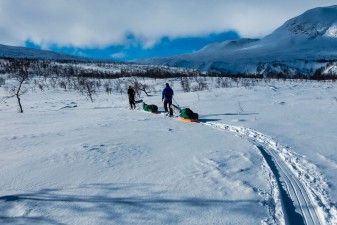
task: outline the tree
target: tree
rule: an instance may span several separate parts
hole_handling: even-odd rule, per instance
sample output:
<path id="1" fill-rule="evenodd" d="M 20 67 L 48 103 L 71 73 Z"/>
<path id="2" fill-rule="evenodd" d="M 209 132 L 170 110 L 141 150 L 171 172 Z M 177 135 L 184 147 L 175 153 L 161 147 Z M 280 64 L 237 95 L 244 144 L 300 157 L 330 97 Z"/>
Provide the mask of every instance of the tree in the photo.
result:
<path id="1" fill-rule="evenodd" d="M 21 101 L 21 96 L 29 91 L 28 90 L 28 89 L 24 87 L 24 83 L 25 83 L 29 82 L 30 78 L 30 74 L 29 69 L 31 62 L 28 60 L 13 60 L 12 62 L 8 64 L 6 69 L 9 73 L 11 78 L 16 82 L 12 84 L 12 86 L 7 89 L 7 90 L 9 94 L 7 97 L 8 98 L 16 97 L 18 102 L 19 108 L 19 112 L 23 114 L 23 109 Z"/>
<path id="2" fill-rule="evenodd" d="M 148 84 L 144 84 L 140 82 L 139 82 L 137 78 L 134 78 L 131 82 L 131 87 L 132 85 L 134 89 L 138 96 L 140 96 L 140 94 L 142 91 L 148 96 L 151 91 L 150 86 Z"/>
<path id="3" fill-rule="evenodd" d="M 183 91 L 186 92 L 190 92 L 191 90 L 191 86 L 189 81 L 188 78 L 181 78 L 180 83 Z"/>
<path id="4" fill-rule="evenodd" d="M 0 77 L 0 87 L 5 84 L 5 80 L 6 81 L 4 77 Z"/>
<path id="5" fill-rule="evenodd" d="M 87 78 L 81 77 L 79 77 L 78 80 L 78 88 L 80 93 L 85 96 L 93 102 L 94 102 L 93 95 L 96 95 L 96 84 L 94 80 L 91 80 Z"/>

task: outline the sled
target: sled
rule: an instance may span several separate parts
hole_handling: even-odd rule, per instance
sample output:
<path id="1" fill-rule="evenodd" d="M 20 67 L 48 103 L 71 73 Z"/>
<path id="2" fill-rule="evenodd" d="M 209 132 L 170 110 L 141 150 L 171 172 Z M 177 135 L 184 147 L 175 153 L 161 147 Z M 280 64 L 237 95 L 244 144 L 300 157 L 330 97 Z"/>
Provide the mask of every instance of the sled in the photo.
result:
<path id="1" fill-rule="evenodd" d="M 185 122 L 189 122 L 200 123 L 198 114 L 193 112 L 190 108 L 181 108 L 178 106 L 172 104 L 173 108 L 177 109 L 178 110 L 180 114 L 178 118 L 181 121 Z M 162 114 L 166 116 L 168 115 L 161 113 L 158 111 L 158 107 L 155 105 L 149 105 L 144 102 L 143 103 L 143 109 L 144 111 L 156 114 Z M 170 108 L 170 113 L 171 115 L 167 117 L 171 117 L 174 118 L 173 115 L 172 108 Z"/>
<path id="2" fill-rule="evenodd" d="M 184 122 L 192 122 L 199 123 L 200 122 L 199 119 L 186 119 L 182 117 L 179 116 L 179 120 L 180 120 Z"/>
<path id="3" fill-rule="evenodd" d="M 181 121 L 188 122 L 197 122 L 197 123 L 199 122 L 199 118 L 198 114 L 193 112 L 191 109 L 187 108 L 184 108 L 180 110 L 180 113 L 179 118 Z"/>
<path id="4" fill-rule="evenodd" d="M 155 105 L 149 105 L 144 102 L 143 103 L 143 110 L 149 112 L 157 114 L 159 113 L 158 111 L 158 107 Z"/>

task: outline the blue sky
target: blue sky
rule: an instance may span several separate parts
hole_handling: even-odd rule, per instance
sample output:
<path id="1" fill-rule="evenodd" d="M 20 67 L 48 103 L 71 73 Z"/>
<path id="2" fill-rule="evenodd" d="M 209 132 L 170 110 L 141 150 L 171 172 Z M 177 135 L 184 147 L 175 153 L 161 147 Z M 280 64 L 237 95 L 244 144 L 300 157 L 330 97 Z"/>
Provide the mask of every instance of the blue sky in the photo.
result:
<path id="1" fill-rule="evenodd" d="M 101 59 L 129 60 L 162 56 L 169 56 L 181 54 L 194 52 L 200 49 L 209 43 L 220 42 L 233 39 L 238 39 L 239 35 L 233 31 L 227 31 L 229 32 L 218 33 L 214 33 L 197 37 L 192 37 L 178 38 L 172 39 L 168 37 L 163 37 L 153 46 L 145 49 L 135 36 L 129 35 L 129 40 L 136 44 L 130 46 L 116 45 L 112 45 L 102 49 L 88 48 L 66 47 L 50 46 L 50 50 L 58 52 L 87 57 Z M 30 48 L 43 49 L 38 45 L 31 41 L 26 41 L 25 46 Z"/>
<path id="2" fill-rule="evenodd" d="M 327 0 L 321 1 L 311 0 L 222 0 L 74 0 L 0 0 L 0 44 L 16 46 L 23 46 L 60 52 L 93 58 L 127 60 L 150 57 L 174 55 L 193 52 L 209 43 L 242 37 L 247 38 L 261 38 L 275 30 L 290 18 L 297 16 L 308 10 L 316 7 L 333 5 L 337 4 L 336 0 Z"/>

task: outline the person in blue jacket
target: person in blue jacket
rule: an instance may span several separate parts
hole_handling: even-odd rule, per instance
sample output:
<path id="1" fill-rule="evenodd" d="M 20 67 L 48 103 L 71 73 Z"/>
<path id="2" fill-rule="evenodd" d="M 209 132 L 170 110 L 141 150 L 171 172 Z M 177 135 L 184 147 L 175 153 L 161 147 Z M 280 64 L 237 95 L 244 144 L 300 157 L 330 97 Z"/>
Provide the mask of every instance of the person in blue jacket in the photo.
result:
<path id="1" fill-rule="evenodd" d="M 162 94 L 162 100 L 164 103 L 164 108 L 166 113 L 168 113 L 168 109 L 167 105 L 169 106 L 170 112 L 170 116 L 173 116 L 173 110 L 171 109 L 172 101 L 174 93 L 172 89 L 171 88 L 168 83 L 166 83 L 166 87 L 163 89 Z"/>

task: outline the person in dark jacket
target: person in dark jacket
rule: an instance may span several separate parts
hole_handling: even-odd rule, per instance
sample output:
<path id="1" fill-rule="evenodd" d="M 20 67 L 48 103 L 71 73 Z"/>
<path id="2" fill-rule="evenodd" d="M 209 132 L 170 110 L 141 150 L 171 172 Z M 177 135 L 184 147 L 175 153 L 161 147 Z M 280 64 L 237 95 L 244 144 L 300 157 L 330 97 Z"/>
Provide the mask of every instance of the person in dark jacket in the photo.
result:
<path id="1" fill-rule="evenodd" d="M 136 108 L 135 99 L 135 92 L 131 86 L 129 86 L 128 93 L 129 102 L 130 106 L 131 109 L 135 109 Z"/>
<path id="2" fill-rule="evenodd" d="M 170 116 L 173 116 L 173 112 L 171 108 L 173 96 L 174 94 L 173 90 L 171 88 L 168 83 L 166 83 L 166 87 L 163 89 L 162 94 L 162 100 L 164 103 L 164 108 L 166 113 L 168 113 L 168 109 L 167 105 L 169 106 L 170 112 Z"/>

